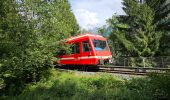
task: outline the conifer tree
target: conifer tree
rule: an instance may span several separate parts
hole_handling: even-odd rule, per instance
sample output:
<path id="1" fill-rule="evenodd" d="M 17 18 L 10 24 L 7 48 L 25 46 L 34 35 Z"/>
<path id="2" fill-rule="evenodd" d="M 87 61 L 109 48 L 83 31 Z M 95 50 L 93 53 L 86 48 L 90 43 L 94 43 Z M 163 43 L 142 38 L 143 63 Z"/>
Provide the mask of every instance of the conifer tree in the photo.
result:
<path id="1" fill-rule="evenodd" d="M 111 36 L 111 38 L 114 42 L 116 39 L 119 48 L 123 50 L 119 50 L 120 54 L 124 56 L 137 57 L 144 59 L 143 57 L 149 57 L 154 56 L 157 51 L 158 51 L 160 43 L 160 39 L 162 35 L 162 33 L 161 32 L 156 30 L 156 24 L 152 23 L 154 22 L 154 11 L 145 3 L 141 4 L 139 3 L 135 0 L 124 0 L 123 3 L 124 6 L 123 9 L 127 15 L 123 17 L 119 17 L 118 19 L 118 23 L 117 21 L 115 25 L 115 19 L 110 19 L 110 23 L 112 27 L 113 25 L 115 29 L 113 29 Z M 139 63 L 135 61 L 133 61 L 131 62 L 137 63 Z M 139 64 L 138 64 L 137 66 L 144 66 Z M 122 27 L 122 26 L 126 26 L 127 27 Z"/>
<path id="2" fill-rule="evenodd" d="M 119 34 L 114 33 L 112 34 L 116 34 L 120 41 L 122 43 L 129 53 L 128 55 L 133 56 L 142 56 L 144 57 L 153 56 L 158 49 L 159 45 L 159 41 L 161 36 L 161 33 L 156 31 L 156 25 L 153 24 L 154 18 L 154 14 L 151 8 L 145 4 L 140 4 L 135 0 L 124 0 L 123 5 L 124 3 L 124 7 L 123 8 L 129 19 L 123 22 L 128 25 L 129 28 L 127 29 L 123 32 Z"/>
<path id="3" fill-rule="evenodd" d="M 157 56 L 169 56 L 170 54 L 170 1 L 168 0 L 145 0 L 146 4 L 153 10 L 155 15 L 154 18 L 154 22 L 157 26 L 157 28 L 156 29 L 163 32 L 163 34 L 161 35 L 163 35 L 160 41 L 160 45 L 161 44 L 159 48 L 159 53 L 158 51 Z"/>
<path id="4" fill-rule="evenodd" d="M 155 15 L 154 18 L 154 23 L 157 24 L 157 30 L 161 30 L 170 31 L 170 14 L 169 16 L 170 12 L 170 1 L 168 0 L 145 0 L 145 3 L 153 10 Z"/>

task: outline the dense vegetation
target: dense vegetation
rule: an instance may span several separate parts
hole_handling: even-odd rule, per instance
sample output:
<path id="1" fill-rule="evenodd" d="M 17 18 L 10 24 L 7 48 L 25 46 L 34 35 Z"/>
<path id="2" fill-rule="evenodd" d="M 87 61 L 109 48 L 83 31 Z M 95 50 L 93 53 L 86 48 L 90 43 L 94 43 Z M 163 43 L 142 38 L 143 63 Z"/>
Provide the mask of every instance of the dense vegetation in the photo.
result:
<path id="1" fill-rule="evenodd" d="M 63 45 L 59 44 L 58 40 L 59 41 L 70 36 L 78 33 L 79 28 L 75 18 L 73 14 L 70 9 L 70 6 L 67 0 L 55 0 L 51 1 L 37 0 L 0 0 L 0 58 L 0 95 L 14 95 L 18 94 L 22 91 L 26 84 L 33 82 L 39 81 L 42 76 L 51 65 L 55 55 L 57 51 L 61 48 L 67 48 Z"/>
<path id="2" fill-rule="evenodd" d="M 151 63 L 152 61 L 146 58 L 153 57 L 168 56 L 170 55 L 169 51 L 170 51 L 169 43 L 170 37 L 170 22 L 170 2 L 167 0 L 146 0 L 142 3 L 140 3 L 136 0 L 123 0 L 123 9 L 126 14 L 126 15 L 119 16 L 113 15 L 113 17 L 112 18 L 107 20 L 108 25 L 100 29 L 99 31 L 103 33 L 111 33 L 109 38 L 112 42 L 111 48 L 115 58 L 124 56 L 127 57 L 131 57 L 130 60 L 131 66 L 143 66 L 142 64 L 145 59 L 146 63 L 146 66 L 155 66 L 155 64 Z M 139 57 L 139 61 L 137 61 L 138 59 Z"/>
<path id="3" fill-rule="evenodd" d="M 165 75 L 160 76 L 158 75 L 151 75 L 150 77 L 146 78 L 136 78 L 128 80 L 121 79 L 118 77 L 112 75 L 106 74 L 95 74 L 91 75 L 79 73 L 69 72 L 57 72 L 57 71 L 53 69 L 49 71 L 49 77 L 43 78 L 41 81 L 34 85 L 29 86 L 25 89 L 23 93 L 16 97 L 12 97 L 7 99 L 20 100 L 42 100 L 46 99 L 51 100 L 62 100 L 60 99 L 69 100 L 121 100 L 157 100 L 166 99 L 170 98 L 170 77 Z"/>

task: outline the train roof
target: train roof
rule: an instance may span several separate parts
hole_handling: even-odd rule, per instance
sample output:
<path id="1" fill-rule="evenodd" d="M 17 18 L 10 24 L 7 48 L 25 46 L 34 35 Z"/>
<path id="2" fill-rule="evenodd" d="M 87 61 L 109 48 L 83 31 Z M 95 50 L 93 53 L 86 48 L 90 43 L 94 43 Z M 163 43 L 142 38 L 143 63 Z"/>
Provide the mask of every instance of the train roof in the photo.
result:
<path id="1" fill-rule="evenodd" d="M 95 34 L 91 34 L 87 33 L 89 34 L 83 34 L 72 37 L 67 39 L 67 41 L 72 41 L 82 39 L 88 37 L 93 38 L 97 38 L 100 39 L 98 38 L 105 40 L 105 38 L 103 36 Z"/>

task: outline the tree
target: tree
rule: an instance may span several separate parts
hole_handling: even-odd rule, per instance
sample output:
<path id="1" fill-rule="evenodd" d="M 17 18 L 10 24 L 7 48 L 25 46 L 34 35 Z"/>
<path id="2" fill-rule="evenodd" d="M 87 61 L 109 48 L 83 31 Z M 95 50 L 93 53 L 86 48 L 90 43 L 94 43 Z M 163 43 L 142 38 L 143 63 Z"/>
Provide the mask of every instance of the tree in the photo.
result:
<path id="1" fill-rule="evenodd" d="M 163 31 L 163 35 L 160 41 L 160 45 L 161 44 L 159 48 L 159 52 L 156 54 L 159 56 L 166 56 L 170 55 L 170 43 L 169 45 L 170 41 L 170 1 L 166 0 L 145 0 L 146 4 L 153 10 L 155 15 L 154 18 L 154 22 L 157 26 L 157 28 L 156 29 L 160 31 Z"/>
<path id="2" fill-rule="evenodd" d="M 17 92 L 18 91 L 23 87 L 22 83 L 24 83 L 24 79 L 23 81 L 20 81 L 24 78 L 22 78 L 24 67 L 23 68 L 26 55 L 25 57 L 25 52 L 26 48 L 28 45 L 28 43 L 33 35 L 29 29 L 29 27 L 24 21 L 22 18 L 21 14 L 19 14 L 18 7 L 15 0 L 4 0 L 6 1 L 1 0 L 0 3 L 1 7 L 0 12 L 0 36 L 0 53 L 1 51 L 0 58 L 0 78 L 3 88 L 1 88 L 2 90 L 0 94 L 8 94 L 12 95 L 12 89 L 13 87 L 13 91 Z M 19 88 L 14 88 L 16 86 Z"/>
<path id="3" fill-rule="evenodd" d="M 124 0 L 123 5 L 124 3 L 124 7 L 123 8 L 128 17 L 128 21 L 127 19 L 124 23 L 128 25 L 129 28 L 124 31 L 124 32 L 120 34 L 116 34 L 122 43 L 129 53 L 130 56 L 142 56 L 144 57 L 153 56 L 156 52 L 158 50 L 160 37 L 161 37 L 161 33 L 156 31 L 156 25 L 153 24 L 154 16 L 154 14 L 152 10 L 147 4 L 137 4 L 139 3 L 135 0 Z"/>
<path id="4" fill-rule="evenodd" d="M 124 56 L 128 56 L 128 53 L 125 47 L 122 42 L 123 42 L 123 39 L 121 43 L 120 40 L 121 42 L 121 38 L 117 38 L 117 36 L 123 33 L 125 33 L 125 31 L 120 29 L 124 28 L 122 29 L 126 29 L 129 27 L 125 24 L 120 22 L 118 19 L 119 16 L 113 15 L 112 18 L 107 20 L 108 28 L 104 30 L 108 30 L 105 32 L 103 32 L 109 34 L 109 35 L 108 39 L 112 41 L 110 46 L 112 53 L 115 58 L 117 57 Z"/>
<path id="5" fill-rule="evenodd" d="M 121 16 L 116 19 L 110 19 L 110 25 L 113 26 L 113 30 L 110 38 L 114 41 L 118 40 L 117 44 L 119 45 L 118 47 L 122 50 L 119 50 L 120 54 L 121 54 L 125 56 L 136 57 L 142 57 L 140 58 L 146 57 L 150 57 L 155 55 L 159 48 L 159 41 L 162 35 L 162 33 L 161 32 L 156 30 L 156 24 L 153 24 L 154 20 L 154 13 L 153 11 L 146 3 L 140 4 L 135 0 L 124 0 L 123 5 L 124 5 L 123 9 L 127 15 L 128 16 L 121 17 Z"/>
<path id="6" fill-rule="evenodd" d="M 21 92 L 27 83 L 39 81 L 48 68 L 52 67 L 52 65 L 54 57 L 59 48 L 66 48 L 65 45 L 61 45 L 59 41 L 77 33 L 79 28 L 74 16 L 70 9 L 69 4 L 67 0 L 54 0 L 50 1 L 38 0 L 1 0 L 0 3 L 0 39 L 0 52 L 1 50 L 0 59 L 0 95 L 15 95 Z"/>
<path id="7" fill-rule="evenodd" d="M 157 30 L 161 30 L 170 31 L 170 14 L 169 16 L 170 12 L 170 2 L 167 0 L 145 0 L 146 4 L 153 10 L 155 15 L 154 18 L 154 23 L 157 24 Z"/>

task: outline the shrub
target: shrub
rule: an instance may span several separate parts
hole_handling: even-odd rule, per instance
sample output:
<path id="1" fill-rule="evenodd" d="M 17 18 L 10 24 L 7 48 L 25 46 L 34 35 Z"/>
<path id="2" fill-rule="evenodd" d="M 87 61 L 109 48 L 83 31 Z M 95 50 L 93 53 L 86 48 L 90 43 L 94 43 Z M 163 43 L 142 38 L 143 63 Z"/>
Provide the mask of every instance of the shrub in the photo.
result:
<path id="1" fill-rule="evenodd" d="M 55 100 L 65 99 L 66 100 L 73 100 L 77 99 L 84 100 L 104 100 L 102 99 L 111 100 L 144 100 L 161 99 L 165 99 L 169 98 L 169 76 L 165 75 L 160 75 L 152 74 L 148 77 L 139 78 L 135 78 L 128 80 L 124 80 L 109 74 L 97 74 L 89 76 L 87 76 L 84 74 L 79 73 L 79 74 L 72 72 L 59 72 L 53 69 L 50 69 L 49 72 L 48 77 L 44 78 L 39 82 L 35 84 L 31 84 L 27 86 L 27 87 L 23 92 L 23 93 L 18 96 L 14 97 L 10 97 L 6 99 L 21 100 L 38 100 L 36 99 L 42 100 L 46 99 Z"/>

